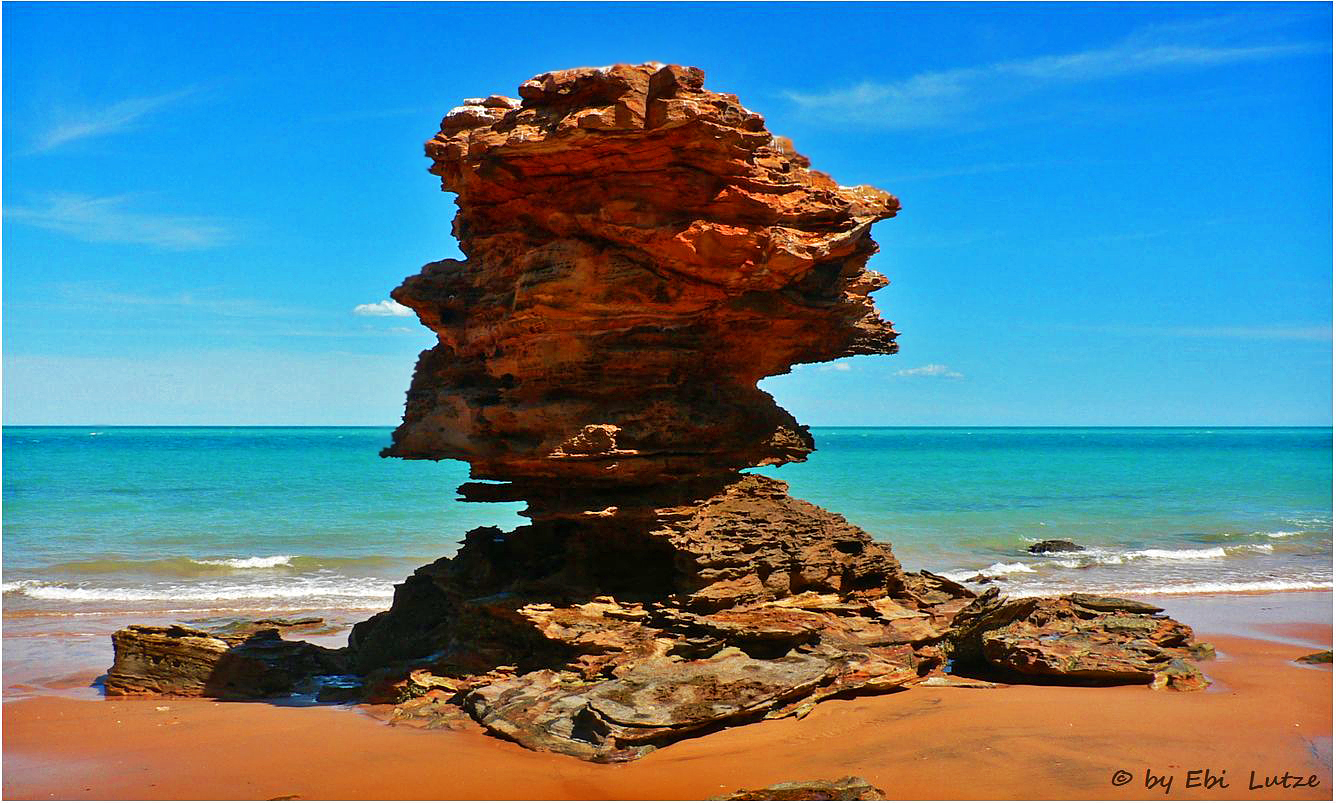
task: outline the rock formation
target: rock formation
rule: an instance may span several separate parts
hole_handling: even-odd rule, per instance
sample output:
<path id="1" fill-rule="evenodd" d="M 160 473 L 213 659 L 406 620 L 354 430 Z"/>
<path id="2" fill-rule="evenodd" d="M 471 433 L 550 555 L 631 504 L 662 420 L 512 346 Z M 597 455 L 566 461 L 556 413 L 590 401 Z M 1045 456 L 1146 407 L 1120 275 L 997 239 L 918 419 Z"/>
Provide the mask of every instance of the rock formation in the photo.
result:
<path id="1" fill-rule="evenodd" d="M 112 634 L 115 661 L 103 682 L 107 696 L 149 695 L 204 696 L 226 699 L 260 699 L 288 695 L 309 685 L 312 692 L 318 689 L 316 678 L 347 672 L 346 649 L 332 650 L 304 642 L 283 640 L 278 628 L 234 627 L 205 630 L 178 625 L 164 626 L 132 625 Z"/>
<path id="2" fill-rule="evenodd" d="M 630 760 L 674 740 L 765 717 L 800 716 L 826 697 L 901 690 L 942 672 L 948 653 L 989 655 L 999 630 L 1045 626 L 1030 607 L 1003 608 L 936 574 L 904 572 L 887 546 L 837 515 L 788 496 L 784 483 L 740 470 L 803 460 L 814 447 L 812 436 L 756 384 L 797 364 L 896 351 L 895 332 L 869 299 L 887 280 L 868 270 L 872 223 L 896 215 L 897 199 L 872 187 L 844 187 L 816 170 L 733 96 L 706 90 L 700 69 L 649 64 L 546 73 L 520 85 L 520 101 L 497 95 L 467 101 L 448 115 L 426 149 L 444 189 L 459 196 L 454 231 L 467 260 L 432 262 L 391 293 L 437 335 L 437 345 L 421 354 L 388 457 L 467 460 L 473 480 L 459 489 L 467 501 L 523 500 L 531 523 L 509 532 L 483 527 L 469 532 L 457 554 L 423 567 L 397 587 L 392 608 L 353 628 L 346 659 L 363 680 L 363 700 L 400 703 L 395 715 L 450 728 L 465 713 L 494 733 L 528 746 L 600 761 Z M 1127 609 L 1110 641 L 1148 629 L 1159 647 L 1185 647 L 1191 632 Z M 1011 669 L 1053 672 L 1043 661 L 1009 660 Z M 144 639 L 127 637 L 117 651 L 132 660 Z M 1071 619 L 1101 608 L 1062 602 Z M 1148 682 L 1160 673 L 1118 673 L 1118 679 Z M 1031 642 L 1016 642 L 1005 654 L 1030 654 Z M 968 631 L 955 627 L 962 610 L 969 610 Z"/>
<path id="3" fill-rule="evenodd" d="M 426 149 L 444 189 L 459 196 L 454 229 L 467 260 L 432 263 L 391 293 L 438 335 L 438 345 L 421 355 L 390 457 L 467 460 L 476 481 L 459 489 L 466 500 L 523 499 L 533 523 L 508 534 L 486 528 L 470 533 L 457 556 L 423 568 L 398 589 L 393 609 L 356 628 L 351 643 L 355 665 L 367 672 L 434 655 L 433 672 L 458 676 L 512 668 L 513 675 L 460 690 L 465 707 L 484 725 L 522 743 L 604 759 L 631 758 L 663 742 L 733 722 L 796 711 L 832 694 L 900 688 L 942 663 L 937 643 L 971 594 L 958 585 L 904 573 L 888 549 L 838 516 L 787 496 L 784 484 L 738 470 L 801 460 L 815 447 L 809 433 L 756 384 L 799 363 L 895 352 L 895 334 L 868 296 L 887 282 L 864 266 L 874 252 L 870 226 L 898 211 L 897 199 L 871 187 L 844 187 L 820 173 L 733 96 L 707 91 L 699 69 L 651 64 L 550 72 L 520 86 L 521 101 L 499 96 L 470 100 L 450 113 Z"/>
<path id="4" fill-rule="evenodd" d="M 520 85 L 521 101 L 499 96 L 469 100 L 448 115 L 426 149 L 444 189 L 459 196 L 454 231 L 467 260 L 433 262 L 391 294 L 438 336 L 438 344 L 419 358 L 402 424 L 386 454 L 399 457 L 467 460 L 475 478 L 509 483 L 512 487 L 465 486 L 466 499 L 526 499 L 535 518 L 596 512 L 619 506 L 638 489 L 729 477 L 740 468 L 802 460 L 814 447 L 809 432 L 756 387 L 757 381 L 803 363 L 895 351 L 895 330 L 879 317 L 869 295 L 887 281 L 864 266 L 877 247 L 869 235 L 872 223 L 896 215 L 897 199 L 872 187 L 842 187 L 765 129 L 763 118 L 741 106 L 736 97 L 704 90 L 701 69 L 652 64 L 546 73 Z"/>
<path id="5" fill-rule="evenodd" d="M 1075 593 L 1057 598 L 1030 598 L 1011 600 L 999 597 L 996 589 L 990 589 L 957 615 L 949 649 L 957 669 L 989 669 L 1011 676 L 1026 676 L 1071 683 L 1147 683 L 1156 688 L 1199 690 L 1209 683 L 1188 660 L 1214 657 L 1212 645 L 1193 642 L 1193 631 L 1185 625 L 1163 615 L 1160 607 L 1130 600 Z"/>
<path id="6" fill-rule="evenodd" d="M 700 69 L 648 64 L 549 72 L 519 86 L 520 101 L 497 95 L 468 101 L 451 111 L 426 149 L 444 189 L 458 194 L 454 231 L 467 260 L 432 263 L 391 293 L 439 337 L 437 345 L 421 355 L 389 457 L 468 460 L 475 480 L 459 489 L 465 500 L 525 500 L 531 524 L 506 534 L 490 527 L 473 531 L 457 555 L 423 568 L 397 589 L 393 608 L 354 629 L 350 645 L 357 668 L 397 680 L 405 695 L 413 667 L 447 679 L 459 702 L 488 729 L 529 746 L 604 760 L 630 759 L 676 738 L 751 719 L 801 713 L 826 696 L 904 689 L 941 667 L 953 618 L 975 595 L 943 577 L 904 573 L 888 549 L 842 518 L 788 496 L 784 484 L 738 470 L 802 460 L 814 447 L 810 434 L 756 384 L 800 364 L 862 354 L 894 354 L 896 333 L 869 299 L 887 280 L 868 270 L 872 223 L 896 215 L 898 200 L 872 187 L 844 187 L 816 170 L 733 96 L 706 90 Z"/>

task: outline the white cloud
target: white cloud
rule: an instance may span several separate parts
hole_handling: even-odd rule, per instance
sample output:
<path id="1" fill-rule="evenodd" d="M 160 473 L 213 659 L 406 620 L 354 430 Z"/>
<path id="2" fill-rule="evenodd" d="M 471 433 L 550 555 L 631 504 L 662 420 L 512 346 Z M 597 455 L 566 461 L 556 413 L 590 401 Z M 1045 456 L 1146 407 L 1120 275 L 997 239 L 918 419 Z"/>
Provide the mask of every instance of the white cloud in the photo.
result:
<path id="1" fill-rule="evenodd" d="M 378 302 L 358 305 L 353 308 L 353 314 L 361 316 L 390 317 L 410 317 L 414 315 L 413 310 L 392 300 L 383 300 Z"/>
<path id="2" fill-rule="evenodd" d="M 230 233 L 220 221 L 211 218 L 139 212 L 126 208 L 127 196 L 99 197 L 65 193 L 47 195 L 39 206 L 6 207 L 4 216 L 12 221 L 66 234 L 85 241 L 142 244 L 173 250 L 194 250 L 214 247 L 230 239 Z"/>
<path id="3" fill-rule="evenodd" d="M 859 122 L 888 128 L 905 129 L 951 124 L 975 114 L 982 108 L 1052 88 L 1172 69 L 1206 68 L 1225 64 L 1265 60 L 1328 51 L 1328 43 L 1307 42 L 1247 45 L 1216 45 L 1165 40 L 1166 33 L 1181 37 L 1183 31 L 1150 28 L 1109 47 L 1078 52 L 999 62 L 979 67 L 968 67 L 922 73 L 898 81 L 884 82 L 866 81 L 850 87 L 823 92 L 785 91 L 784 95 L 803 110 L 838 123 Z"/>
<path id="4" fill-rule="evenodd" d="M 76 141 L 127 130 L 143 117 L 190 94 L 192 90 L 183 90 L 154 96 L 129 98 L 101 108 L 87 107 L 72 113 L 38 137 L 32 152 L 45 152 Z"/>
<path id="5" fill-rule="evenodd" d="M 895 376 L 914 376 L 937 377 L 952 379 L 963 379 L 964 375 L 962 373 L 952 370 L 948 366 L 940 364 L 929 364 L 918 367 L 909 369 L 903 369 L 895 372 Z"/>
<path id="6" fill-rule="evenodd" d="M 846 362 L 832 362 L 818 365 L 817 368 L 821 371 L 829 371 L 848 372 L 852 370 L 852 368 L 850 364 Z"/>

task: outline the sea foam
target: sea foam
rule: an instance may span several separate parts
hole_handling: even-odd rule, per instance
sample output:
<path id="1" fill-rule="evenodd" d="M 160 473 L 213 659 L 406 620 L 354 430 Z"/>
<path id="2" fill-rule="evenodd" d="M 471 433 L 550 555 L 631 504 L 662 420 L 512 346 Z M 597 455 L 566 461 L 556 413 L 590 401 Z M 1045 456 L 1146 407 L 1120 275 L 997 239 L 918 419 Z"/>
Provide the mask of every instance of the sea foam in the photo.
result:
<path id="1" fill-rule="evenodd" d="M 339 603 L 351 601 L 388 601 L 393 595 L 392 583 L 376 578 L 357 578 L 328 576 L 295 578 L 284 581 L 241 584 L 233 583 L 179 583 L 106 587 L 87 584 L 73 584 L 35 580 L 23 580 L 3 583 L 3 592 L 39 600 L 59 600 L 77 602 L 182 602 L 261 600 L 283 600 L 295 603 Z"/>
<path id="2" fill-rule="evenodd" d="M 239 569 L 253 569 L 283 567 L 290 567 L 295 556 L 289 555 L 262 556 L 255 556 L 244 558 L 210 559 L 191 559 L 196 564 L 210 566 L 222 566 Z"/>
<path id="3" fill-rule="evenodd" d="M 1222 546 L 1202 549 L 1149 549 L 1137 550 L 1126 553 L 1128 557 L 1139 557 L 1163 560 L 1206 560 L 1226 557 L 1226 551 Z"/>

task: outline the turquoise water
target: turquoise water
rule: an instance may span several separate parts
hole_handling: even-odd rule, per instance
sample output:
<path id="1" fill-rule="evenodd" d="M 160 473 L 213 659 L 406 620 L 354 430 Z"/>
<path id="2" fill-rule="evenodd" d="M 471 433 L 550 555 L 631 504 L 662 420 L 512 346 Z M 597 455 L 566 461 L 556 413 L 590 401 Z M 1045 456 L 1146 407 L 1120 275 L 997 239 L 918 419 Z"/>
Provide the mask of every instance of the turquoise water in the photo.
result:
<path id="1" fill-rule="evenodd" d="M 454 502 L 454 488 L 467 478 L 464 464 L 379 459 L 377 452 L 389 442 L 390 428 L 9 428 L 3 430 L 3 586 L 6 617 L 129 612 L 207 613 L 228 610 L 378 610 L 388 605 L 393 583 L 422 563 L 453 553 L 465 530 L 482 525 L 515 526 L 518 506 Z M 793 494 L 842 514 L 893 546 L 903 565 L 966 578 L 982 571 L 1013 594 L 1077 590 L 1160 592 L 1332 587 L 1332 434 L 1330 429 L 969 429 L 813 428 L 819 449 L 808 462 L 763 472 L 789 481 Z M 1088 547 L 1082 554 L 1031 556 L 1025 547 L 1048 537 L 1073 540 Z"/>

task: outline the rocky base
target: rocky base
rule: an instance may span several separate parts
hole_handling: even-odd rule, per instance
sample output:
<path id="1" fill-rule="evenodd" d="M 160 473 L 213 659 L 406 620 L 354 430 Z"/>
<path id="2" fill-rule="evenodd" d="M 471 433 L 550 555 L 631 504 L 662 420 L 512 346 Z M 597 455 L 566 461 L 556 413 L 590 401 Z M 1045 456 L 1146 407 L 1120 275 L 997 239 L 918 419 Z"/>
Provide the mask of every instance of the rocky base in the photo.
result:
<path id="1" fill-rule="evenodd" d="M 528 746 L 603 761 L 631 760 L 669 742 L 732 724 L 804 712 L 830 696 L 890 691 L 910 686 L 945 663 L 941 643 L 954 615 L 975 596 L 962 586 L 928 574 L 905 575 L 889 550 L 843 518 L 788 496 L 783 482 L 747 475 L 697 498 L 639 508 L 621 506 L 616 514 L 542 520 L 507 534 L 487 527 L 470 533 L 458 555 L 422 568 L 397 589 L 393 608 L 355 627 L 350 642 L 355 667 L 369 675 L 368 697 L 394 703 L 435 690 L 494 733 Z M 428 718 L 449 719 L 437 703 L 424 712 Z"/>
<path id="2" fill-rule="evenodd" d="M 1082 595 L 1048 599 L 1001 600 L 994 589 L 982 596 L 933 573 L 904 573 L 888 548 L 837 515 L 788 496 L 783 482 L 746 475 L 693 499 L 657 500 L 609 514 L 546 519 L 508 533 L 485 527 L 469 533 L 457 556 L 422 567 L 397 588 L 392 608 L 354 627 L 346 651 L 283 640 L 275 629 L 231 628 L 224 632 L 132 626 L 115 634 L 116 660 L 107 681 L 108 694 L 146 693 L 255 698 L 317 688 L 316 677 L 356 672 L 361 686 L 331 679 L 321 697 L 397 704 L 393 718 L 449 728 L 471 718 L 494 734 L 529 747 L 597 761 L 628 761 L 677 740 L 760 719 L 803 715 L 824 698 L 897 691 L 941 679 L 949 658 L 955 672 L 984 670 L 1013 680 L 1074 683 L 1143 683 L 1185 691 L 1207 683 L 1187 658 L 1209 656 L 1209 645 L 1192 645 L 1192 630 L 1142 603 Z"/>

